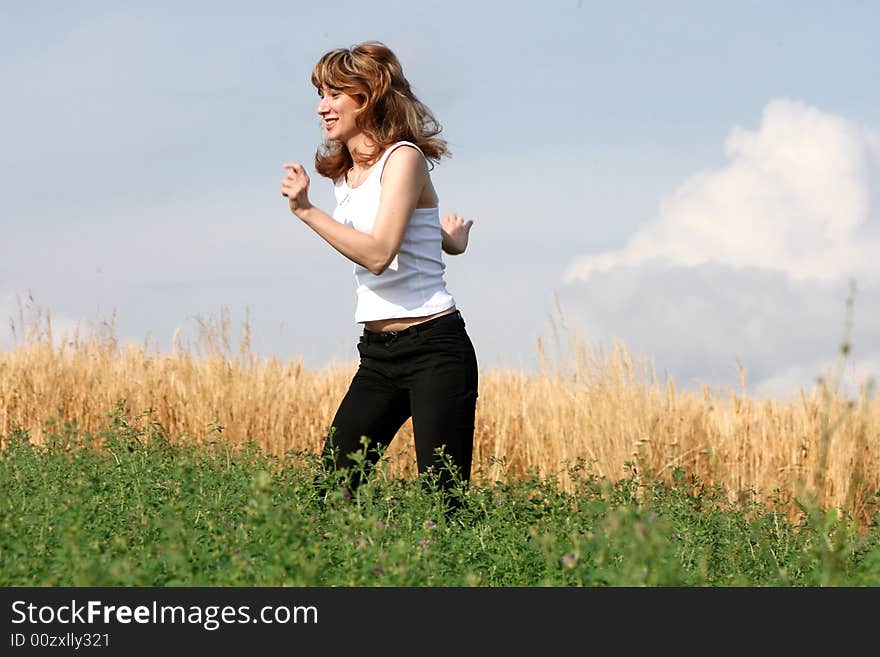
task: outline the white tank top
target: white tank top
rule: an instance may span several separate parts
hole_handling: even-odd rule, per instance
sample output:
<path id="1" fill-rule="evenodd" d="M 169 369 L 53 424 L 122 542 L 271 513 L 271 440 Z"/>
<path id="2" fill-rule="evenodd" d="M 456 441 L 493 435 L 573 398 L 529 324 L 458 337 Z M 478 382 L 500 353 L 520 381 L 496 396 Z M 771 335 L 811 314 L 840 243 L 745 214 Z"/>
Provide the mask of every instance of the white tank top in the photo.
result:
<path id="1" fill-rule="evenodd" d="M 385 271 L 377 276 L 361 265 L 355 263 L 354 270 L 357 298 L 355 321 L 362 322 L 385 319 L 427 316 L 453 307 L 455 302 L 444 281 L 445 264 L 442 259 L 442 237 L 438 207 L 430 208 L 416 208 L 409 220 L 399 251 Z M 371 170 L 366 179 L 357 188 L 351 188 L 343 176 L 333 185 L 337 204 L 333 218 L 364 233 L 371 233 L 379 206 L 381 187 L 381 177 L 385 162 L 392 151 L 402 145 L 412 146 L 425 156 L 416 145 L 407 141 L 400 141 L 389 146 Z"/>

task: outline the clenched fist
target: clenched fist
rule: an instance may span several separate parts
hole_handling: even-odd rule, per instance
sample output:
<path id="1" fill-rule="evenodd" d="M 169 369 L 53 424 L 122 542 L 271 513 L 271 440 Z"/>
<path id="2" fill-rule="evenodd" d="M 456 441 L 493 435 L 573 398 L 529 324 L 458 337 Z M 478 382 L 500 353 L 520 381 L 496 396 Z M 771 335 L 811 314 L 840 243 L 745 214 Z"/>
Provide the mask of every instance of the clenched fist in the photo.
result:
<path id="1" fill-rule="evenodd" d="M 444 216 L 441 220 L 441 225 L 443 241 L 443 250 L 452 255 L 463 253 L 467 247 L 470 228 L 473 224 L 472 220 L 464 221 L 462 216 L 454 213 Z"/>
<path id="2" fill-rule="evenodd" d="M 311 207 L 308 197 L 308 191 L 310 180 L 304 168 L 300 163 L 294 162 L 289 162 L 282 165 L 288 171 L 283 180 L 281 187 L 281 194 L 288 198 L 289 206 L 291 211 L 296 214 Z"/>

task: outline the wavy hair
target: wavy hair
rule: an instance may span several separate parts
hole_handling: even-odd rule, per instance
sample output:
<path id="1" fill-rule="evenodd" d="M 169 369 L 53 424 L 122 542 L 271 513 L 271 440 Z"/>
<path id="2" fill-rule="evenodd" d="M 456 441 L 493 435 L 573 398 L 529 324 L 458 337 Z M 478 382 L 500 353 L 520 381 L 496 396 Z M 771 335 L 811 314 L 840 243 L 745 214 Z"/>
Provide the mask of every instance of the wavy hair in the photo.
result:
<path id="1" fill-rule="evenodd" d="M 370 152 L 357 154 L 359 164 L 373 164 L 390 144 L 403 140 L 417 144 L 431 164 L 451 155 L 445 140 L 438 137 L 442 129 L 428 107 L 415 96 L 395 54 L 380 41 L 367 41 L 347 49 L 339 48 L 325 53 L 316 63 L 311 76 L 311 83 L 320 91 L 324 85 L 352 96 L 360 106 L 354 122 L 376 147 Z M 326 139 L 317 152 L 315 158 L 316 172 L 335 181 L 345 174 L 354 163 L 354 158 L 344 143 Z"/>

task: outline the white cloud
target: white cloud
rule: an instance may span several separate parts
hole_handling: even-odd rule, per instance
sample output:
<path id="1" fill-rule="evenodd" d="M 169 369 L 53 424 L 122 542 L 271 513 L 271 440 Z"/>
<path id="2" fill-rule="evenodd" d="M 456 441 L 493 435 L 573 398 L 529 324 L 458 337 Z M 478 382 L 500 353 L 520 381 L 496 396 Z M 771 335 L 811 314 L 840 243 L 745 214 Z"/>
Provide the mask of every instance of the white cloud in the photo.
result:
<path id="1" fill-rule="evenodd" d="M 861 358 L 855 361 L 847 359 L 843 360 L 822 358 L 807 362 L 794 364 L 781 370 L 777 373 L 765 378 L 753 387 L 752 391 L 757 397 L 782 398 L 789 397 L 793 392 L 802 388 L 809 391 L 813 385 L 818 383 L 820 377 L 832 390 L 836 390 L 852 399 L 859 399 L 862 390 L 876 393 L 879 381 L 877 376 L 880 372 L 880 351 L 867 358 Z M 870 385 L 871 391 L 866 387 Z"/>
<path id="2" fill-rule="evenodd" d="M 621 266 L 640 266 L 653 261 L 684 266 L 694 266 L 711 262 L 737 267 L 755 267 L 781 271 L 793 278 L 835 280 L 848 275 L 877 277 L 880 237 L 870 218 L 871 198 L 880 160 L 880 135 L 845 119 L 790 100 L 773 100 L 766 105 L 758 131 L 737 127 L 730 132 L 724 147 L 730 162 L 719 170 L 701 172 L 684 181 L 672 195 L 662 201 L 657 217 L 637 231 L 621 250 L 582 256 L 574 261 L 565 272 L 564 281 L 587 280 L 592 274 Z"/>
<path id="3" fill-rule="evenodd" d="M 682 384 L 738 385 L 740 363 L 745 369 L 751 393 L 782 396 L 803 388 L 810 389 L 830 368 L 844 335 L 849 280 L 857 282 L 850 341 L 854 347 L 843 384 L 849 392 L 880 373 L 880 229 L 877 188 L 880 139 L 877 132 L 797 102 L 778 100 L 767 103 L 759 130 L 733 129 L 724 143 L 729 162 L 722 168 L 692 175 L 660 204 L 657 216 L 637 230 L 621 250 L 580 256 L 567 267 L 559 300 L 590 341 L 623 340 L 632 350 L 653 358 L 659 375 L 668 374 Z"/>
<path id="4" fill-rule="evenodd" d="M 4 289 L 0 288 L 0 320 L 2 324 L 0 331 L 0 349 L 9 349 L 15 346 L 36 341 L 43 342 L 50 330 L 53 346 L 58 347 L 66 342 L 72 341 L 77 334 L 84 336 L 86 329 L 82 321 L 55 314 L 50 309 L 41 307 L 28 293 L 23 294 L 8 288 Z"/>
<path id="5" fill-rule="evenodd" d="M 564 285 L 558 295 L 567 321 L 589 342 L 609 344 L 619 339 L 635 354 L 652 359 L 659 377 L 671 376 L 679 385 L 692 388 L 703 383 L 714 387 L 739 386 L 739 366 L 744 367 L 750 392 L 765 392 L 811 388 L 836 357 L 845 337 L 853 350 L 848 360 L 853 385 L 871 375 L 877 378 L 876 357 L 880 352 L 880 290 L 875 286 L 856 290 L 850 332 L 846 335 L 846 302 L 849 292 L 847 282 L 797 281 L 773 270 L 741 269 L 712 264 L 690 267 L 654 265 L 635 268 L 619 267 L 592 275 L 591 280 Z"/>
<path id="6" fill-rule="evenodd" d="M 0 349 L 6 349 L 12 346 L 13 338 L 10 326 L 10 319 L 17 316 L 17 307 L 15 304 L 15 295 L 10 291 L 0 292 L 0 321 L 3 321 L 0 325 Z"/>

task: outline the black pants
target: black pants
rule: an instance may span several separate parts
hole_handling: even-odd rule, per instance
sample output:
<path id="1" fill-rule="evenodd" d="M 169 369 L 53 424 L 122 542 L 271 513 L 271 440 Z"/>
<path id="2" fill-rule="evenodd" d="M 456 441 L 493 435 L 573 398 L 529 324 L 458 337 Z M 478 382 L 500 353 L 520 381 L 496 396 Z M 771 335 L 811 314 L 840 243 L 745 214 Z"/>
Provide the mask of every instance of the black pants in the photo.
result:
<path id="1" fill-rule="evenodd" d="M 478 367 L 475 353 L 460 313 L 456 311 L 398 332 L 378 333 L 365 330 L 358 345 L 360 365 L 334 418 L 323 451 L 325 465 L 334 469 L 351 468 L 351 486 L 356 487 L 379 458 L 376 448 L 386 449 L 406 419 L 412 417 L 418 470 L 421 475 L 432 469 L 441 487 L 448 490 L 454 481 L 453 470 L 462 481 L 469 481 L 472 458 L 475 412 L 478 383 Z M 355 468 L 356 462 L 349 457 L 353 452 L 365 456 L 365 468 Z M 364 435 L 368 442 L 366 450 L 362 442 Z"/>

